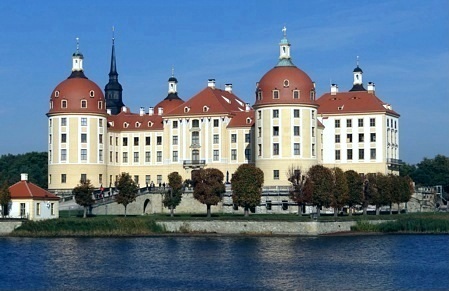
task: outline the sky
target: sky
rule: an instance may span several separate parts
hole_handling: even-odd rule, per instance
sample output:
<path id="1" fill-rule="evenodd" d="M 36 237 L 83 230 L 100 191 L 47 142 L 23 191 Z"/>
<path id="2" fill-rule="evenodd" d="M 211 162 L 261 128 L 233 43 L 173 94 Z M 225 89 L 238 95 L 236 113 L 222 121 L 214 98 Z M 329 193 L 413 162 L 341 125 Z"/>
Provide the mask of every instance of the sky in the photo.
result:
<path id="1" fill-rule="evenodd" d="M 0 82 L 1 86 L 0 127 L 0 155 L 47 150 L 47 117 L 50 95 L 53 89 L 71 74 L 71 55 L 76 49 L 76 37 L 80 38 L 80 50 L 84 56 L 84 70 L 87 77 L 103 88 L 107 84 L 111 51 L 112 27 L 115 27 L 115 42 L 119 80 L 123 87 L 123 102 L 134 112 L 138 112 L 140 107 L 154 106 L 167 96 L 167 82 L 174 66 L 174 74 L 178 81 L 178 95 L 186 101 L 207 86 L 207 79 L 214 78 L 218 87 L 223 88 L 225 83 L 232 83 L 234 94 L 252 105 L 255 101 L 255 85 L 267 71 L 276 65 L 279 54 L 279 43 L 282 37 L 282 26 L 286 26 L 293 62 L 316 82 L 318 96 L 330 91 L 330 83 L 337 83 L 341 92 L 352 88 L 352 73 L 359 55 L 364 83 L 372 82 L 376 83 L 376 95 L 400 114 L 400 158 L 407 163 L 416 164 L 425 157 L 432 158 L 438 154 L 449 156 L 449 0 L 376 0 L 353 0 L 277 1 L 238 0 L 216 1 L 211 0 L 133 1 L 100 0 L 54 1 L 0 1 L 0 25 L 1 29 L 0 52 Z"/>

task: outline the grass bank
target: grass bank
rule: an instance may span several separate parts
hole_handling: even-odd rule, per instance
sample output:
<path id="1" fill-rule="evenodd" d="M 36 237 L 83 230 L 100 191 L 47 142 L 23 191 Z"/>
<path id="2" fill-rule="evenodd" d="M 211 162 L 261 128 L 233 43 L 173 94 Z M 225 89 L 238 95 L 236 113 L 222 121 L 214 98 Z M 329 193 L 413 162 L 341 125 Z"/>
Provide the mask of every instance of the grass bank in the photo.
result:
<path id="1" fill-rule="evenodd" d="M 395 221 L 388 221 L 377 224 L 371 224 L 364 220 L 358 220 L 356 225 L 350 229 L 353 231 L 364 232 L 400 233 L 449 233 L 449 213 L 419 213 L 415 214 L 410 214 L 394 216 Z"/>

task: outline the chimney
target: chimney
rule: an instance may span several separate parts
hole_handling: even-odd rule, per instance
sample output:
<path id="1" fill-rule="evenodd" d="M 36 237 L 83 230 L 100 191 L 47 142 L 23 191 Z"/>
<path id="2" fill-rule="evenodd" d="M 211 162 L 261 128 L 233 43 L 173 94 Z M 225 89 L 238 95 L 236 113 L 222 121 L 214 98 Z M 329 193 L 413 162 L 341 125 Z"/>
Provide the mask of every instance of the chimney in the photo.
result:
<path id="1" fill-rule="evenodd" d="M 122 111 L 126 113 L 127 111 L 127 110 L 126 106 L 123 106 L 122 109 Z"/>
<path id="2" fill-rule="evenodd" d="M 245 112 L 249 112 L 250 110 L 250 104 L 248 103 L 246 103 L 245 108 Z"/>
<path id="3" fill-rule="evenodd" d="M 21 173 L 21 181 L 28 181 L 28 174 L 26 173 Z"/>
<path id="4" fill-rule="evenodd" d="M 163 108 L 162 107 L 158 107 L 158 114 L 159 116 L 163 115 Z"/>
<path id="5" fill-rule="evenodd" d="M 154 113 L 154 108 L 153 107 L 149 107 L 149 116 L 152 116 Z"/>
<path id="6" fill-rule="evenodd" d="M 368 93 L 374 94 L 375 90 L 375 84 L 372 82 L 368 82 L 368 84 L 367 89 Z"/>
<path id="7" fill-rule="evenodd" d="M 111 109 L 107 109 L 107 114 L 110 115 L 112 114 Z"/>
<path id="8" fill-rule="evenodd" d="M 215 79 L 208 79 L 208 87 L 214 89 L 215 89 Z"/>
<path id="9" fill-rule="evenodd" d="M 338 85 L 336 84 L 331 84 L 331 95 L 336 95 L 338 92 Z"/>
<path id="10" fill-rule="evenodd" d="M 229 84 L 225 84 L 225 91 L 231 93 L 232 93 L 232 84 L 228 83 Z"/>
<path id="11" fill-rule="evenodd" d="M 145 113 L 144 107 L 140 107 L 140 113 L 139 111 L 140 116 L 143 116 Z"/>

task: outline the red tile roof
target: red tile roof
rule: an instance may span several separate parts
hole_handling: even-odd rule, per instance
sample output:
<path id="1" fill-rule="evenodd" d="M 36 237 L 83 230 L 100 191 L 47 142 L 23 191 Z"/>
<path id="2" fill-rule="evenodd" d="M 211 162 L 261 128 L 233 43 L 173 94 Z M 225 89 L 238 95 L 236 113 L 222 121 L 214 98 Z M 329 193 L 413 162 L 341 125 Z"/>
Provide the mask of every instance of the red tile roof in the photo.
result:
<path id="1" fill-rule="evenodd" d="M 9 187 L 10 194 L 12 199 L 24 199 L 45 200 L 59 200 L 59 197 L 49 192 L 30 182 L 26 181 L 20 181 L 15 184 Z"/>
<path id="2" fill-rule="evenodd" d="M 115 115 L 108 116 L 108 130 L 113 131 L 125 131 L 148 130 L 163 130 L 162 116 L 155 114 L 151 115 L 145 114 L 142 115 L 128 112 L 121 111 L 119 114 Z"/>
<path id="3" fill-rule="evenodd" d="M 244 112 L 239 112 L 235 113 L 230 122 L 228 125 L 228 128 L 243 127 L 251 127 L 254 125 L 255 111 L 251 109 L 250 111 Z"/>
<path id="4" fill-rule="evenodd" d="M 389 104 L 385 103 L 373 94 L 366 91 L 353 91 L 351 92 L 340 92 L 335 95 L 331 95 L 331 93 L 327 93 L 321 96 L 317 101 L 319 105 L 318 114 L 336 114 L 359 113 L 382 112 L 388 113 L 399 117 L 398 113 L 391 109 L 391 107 L 388 108 Z"/>

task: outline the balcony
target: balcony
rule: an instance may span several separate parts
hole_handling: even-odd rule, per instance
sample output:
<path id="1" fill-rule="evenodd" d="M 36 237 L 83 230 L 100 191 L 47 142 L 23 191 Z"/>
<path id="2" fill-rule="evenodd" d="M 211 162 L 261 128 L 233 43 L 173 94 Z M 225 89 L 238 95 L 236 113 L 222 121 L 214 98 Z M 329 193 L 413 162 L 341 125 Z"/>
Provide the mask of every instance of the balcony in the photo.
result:
<path id="1" fill-rule="evenodd" d="M 398 171 L 400 166 L 404 164 L 402 160 L 398 159 L 396 159 L 388 158 L 387 161 L 388 169 L 390 170 L 394 170 Z"/>
<path id="2" fill-rule="evenodd" d="M 206 164 L 206 160 L 184 160 L 183 162 L 183 166 L 185 169 L 189 168 L 194 169 L 198 169 L 203 168 Z"/>

